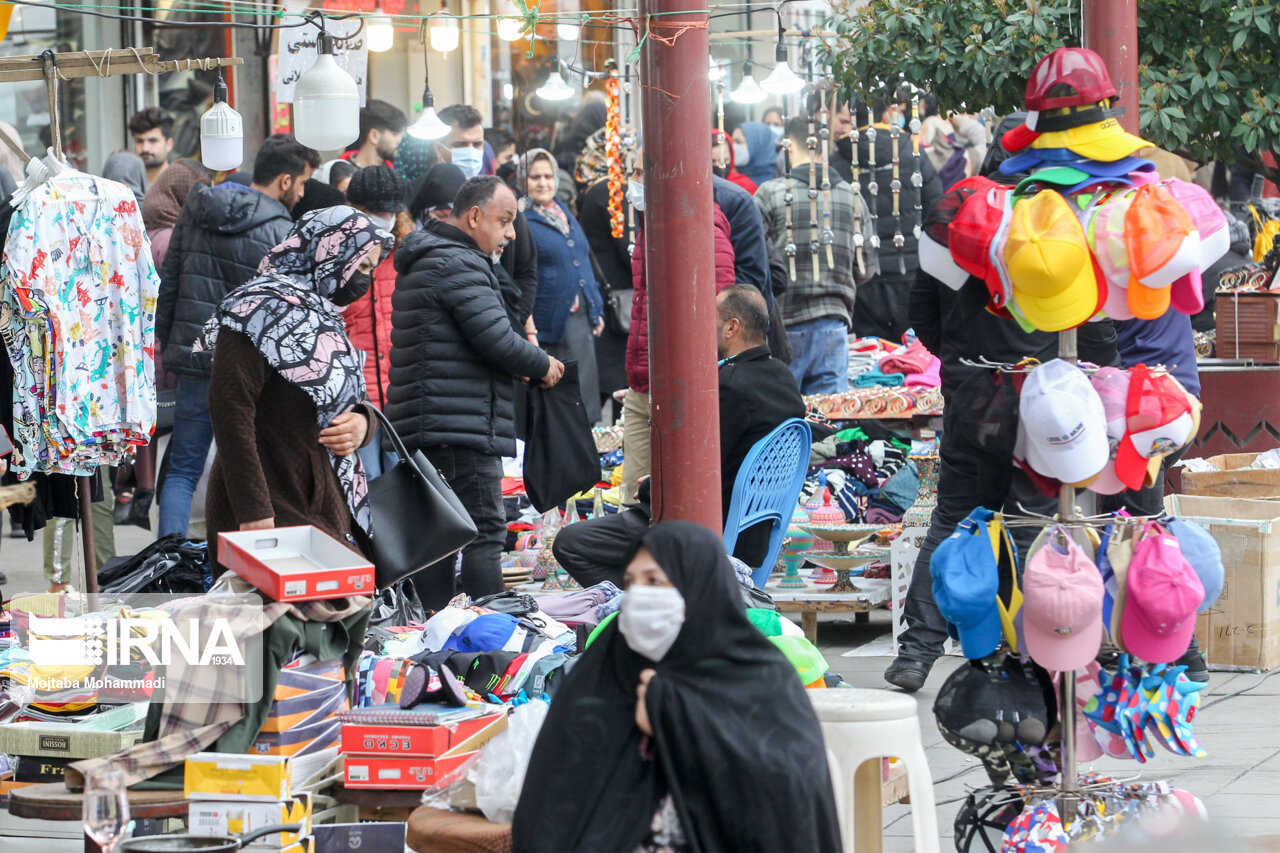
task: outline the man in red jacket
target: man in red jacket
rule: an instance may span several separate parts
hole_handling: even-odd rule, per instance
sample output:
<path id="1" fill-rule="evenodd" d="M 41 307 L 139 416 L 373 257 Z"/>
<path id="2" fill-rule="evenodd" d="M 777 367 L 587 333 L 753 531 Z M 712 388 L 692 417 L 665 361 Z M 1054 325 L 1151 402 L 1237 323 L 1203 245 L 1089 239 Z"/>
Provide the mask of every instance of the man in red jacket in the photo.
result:
<path id="1" fill-rule="evenodd" d="M 640 479 L 650 473 L 649 373 L 646 276 L 645 272 L 644 187 L 643 149 L 638 149 L 627 192 L 631 202 L 641 217 L 641 225 L 632 257 L 633 303 L 626 355 L 627 390 L 623 401 L 624 423 L 623 445 L 624 455 L 622 494 L 628 499 L 635 495 Z M 717 294 L 735 283 L 735 256 L 730 237 L 729 221 L 719 207 L 714 206 L 716 281 Z"/>

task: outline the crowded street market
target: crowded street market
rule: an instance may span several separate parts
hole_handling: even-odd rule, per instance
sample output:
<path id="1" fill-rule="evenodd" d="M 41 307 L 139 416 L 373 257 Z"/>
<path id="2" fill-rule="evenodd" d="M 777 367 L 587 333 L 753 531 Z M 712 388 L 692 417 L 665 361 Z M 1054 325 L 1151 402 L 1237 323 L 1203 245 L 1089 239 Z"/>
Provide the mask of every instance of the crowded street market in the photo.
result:
<path id="1" fill-rule="evenodd" d="M 1272 725 L 1280 636 L 1280 81 L 1275 3 L 1165 0 L 732 0 L 136 0 L 112 5 L 0 0 L 0 388 L 0 509 L 0 851 L 9 852 L 500 853 L 511 851 L 959 851 L 1280 851 L 1280 726 Z"/>

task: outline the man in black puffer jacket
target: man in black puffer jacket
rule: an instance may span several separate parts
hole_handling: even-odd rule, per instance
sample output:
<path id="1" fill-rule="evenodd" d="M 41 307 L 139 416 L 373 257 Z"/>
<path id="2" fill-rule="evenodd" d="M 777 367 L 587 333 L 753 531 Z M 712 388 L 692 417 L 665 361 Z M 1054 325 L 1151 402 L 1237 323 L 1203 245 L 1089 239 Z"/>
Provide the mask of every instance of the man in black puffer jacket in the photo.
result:
<path id="1" fill-rule="evenodd" d="M 159 536 L 187 535 L 192 495 L 203 472 L 213 435 L 207 403 L 213 354 L 192 352 L 192 346 L 224 297 L 254 277 L 261 259 L 288 234 L 294 224 L 289 211 L 302 197 L 304 184 L 320 162 L 319 155 L 287 134 L 277 134 L 265 140 L 255 160 L 252 182 L 248 187 L 229 181 L 212 188 L 197 186 L 188 197 L 177 222 L 160 273 L 161 282 L 155 327 L 165 369 L 179 375 L 168 471 L 159 500 Z"/>
<path id="2" fill-rule="evenodd" d="M 494 270 L 494 256 L 515 238 L 516 197 L 512 191 L 494 175 L 470 178 L 457 195 L 448 221 L 429 220 L 424 230 L 410 235 L 396 254 L 397 284 L 393 298 L 391 368 L 386 413 L 409 449 L 421 449 L 450 484 L 478 527 L 478 537 L 463 550 L 462 579 L 466 594 L 478 597 L 503 591 L 500 555 L 507 531 L 501 489 L 502 457 L 516 455 L 512 377 L 539 378 L 547 388 L 557 383 L 564 365 L 516 333 L 508 319 Z M 422 600 L 429 609 L 444 607 L 453 592 L 452 559 L 446 568 L 438 566 L 413 576 Z"/>

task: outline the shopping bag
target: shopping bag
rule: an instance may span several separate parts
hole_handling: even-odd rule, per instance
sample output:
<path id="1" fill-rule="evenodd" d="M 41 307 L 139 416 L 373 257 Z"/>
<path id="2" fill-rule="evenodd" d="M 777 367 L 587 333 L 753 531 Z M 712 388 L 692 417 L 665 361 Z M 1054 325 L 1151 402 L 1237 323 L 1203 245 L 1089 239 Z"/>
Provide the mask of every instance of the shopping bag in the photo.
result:
<path id="1" fill-rule="evenodd" d="M 540 513 L 559 506 L 574 495 L 592 488 L 600 480 L 601 470 L 589 419 L 580 392 L 577 361 L 565 362 L 563 378 L 549 390 L 535 383 L 529 389 L 527 407 L 527 435 L 524 453 L 524 483 L 530 502 Z"/>
<path id="2" fill-rule="evenodd" d="M 376 583 L 379 589 L 384 589 L 460 550 L 477 536 L 477 527 L 452 489 L 420 450 L 410 454 L 388 419 L 377 408 L 370 405 L 380 422 L 383 434 L 399 458 L 393 468 L 369 482 L 369 501 L 373 523 L 372 544 Z M 436 567 L 439 571 L 452 571 L 452 561 Z"/>

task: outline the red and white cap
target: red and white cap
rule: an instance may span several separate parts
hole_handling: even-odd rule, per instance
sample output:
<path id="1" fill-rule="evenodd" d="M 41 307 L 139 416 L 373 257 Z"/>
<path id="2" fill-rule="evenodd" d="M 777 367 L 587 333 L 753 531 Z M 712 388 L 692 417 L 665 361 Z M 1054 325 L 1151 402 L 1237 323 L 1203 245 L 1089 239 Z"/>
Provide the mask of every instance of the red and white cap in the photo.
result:
<path id="1" fill-rule="evenodd" d="M 1126 410 L 1125 433 L 1116 450 L 1115 467 L 1117 476 L 1130 489 L 1142 488 L 1148 468 L 1148 460 L 1170 454 L 1189 443 L 1195 435 L 1196 421 L 1192 402 L 1177 380 L 1167 373 L 1154 373 L 1142 363 L 1131 368 Z"/>

